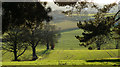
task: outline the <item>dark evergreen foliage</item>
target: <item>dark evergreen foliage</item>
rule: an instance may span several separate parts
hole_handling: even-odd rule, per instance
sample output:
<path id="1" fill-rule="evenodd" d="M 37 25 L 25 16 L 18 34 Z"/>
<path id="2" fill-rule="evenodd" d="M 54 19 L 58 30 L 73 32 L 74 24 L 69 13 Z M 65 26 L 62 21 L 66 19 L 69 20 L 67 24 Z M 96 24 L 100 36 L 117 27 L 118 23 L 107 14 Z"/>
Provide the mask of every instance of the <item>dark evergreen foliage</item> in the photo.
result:
<path id="1" fill-rule="evenodd" d="M 10 26 L 19 26 L 26 23 L 26 20 L 31 21 L 33 23 L 35 23 L 35 21 L 40 23 L 41 22 L 45 20 L 48 22 L 52 19 L 52 17 L 48 15 L 49 11 L 50 10 L 45 9 L 40 2 L 3 2 L 2 5 L 2 11 L 3 9 L 2 16 L 2 31 L 3 33 L 8 30 Z M 27 25 L 29 26 L 29 22 Z"/>

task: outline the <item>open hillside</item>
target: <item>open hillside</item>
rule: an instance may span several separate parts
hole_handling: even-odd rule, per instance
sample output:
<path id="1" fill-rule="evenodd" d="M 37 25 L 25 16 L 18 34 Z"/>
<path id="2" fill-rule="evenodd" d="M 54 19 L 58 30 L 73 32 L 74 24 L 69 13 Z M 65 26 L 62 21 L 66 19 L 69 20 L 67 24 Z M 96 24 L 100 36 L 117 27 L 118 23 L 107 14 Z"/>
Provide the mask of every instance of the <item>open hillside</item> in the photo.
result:
<path id="1" fill-rule="evenodd" d="M 78 41 L 75 37 L 75 35 L 81 35 L 82 34 L 82 30 L 78 30 L 80 29 L 76 30 L 75 30 L 63 32 L 61 33 L 61 37 L 58 42 L 59 43 L 56 43 L 55 49 L 64 50 L 74 50 L 81 49 L 79 50 L 83 49 L 87 49 L 87 48 L 79 46 L 79 39 Z"/>
<path id="2" fill-rule="evenodd" d="M 81 60 L 96 59 L 110 58 L 114 58 L 118 57 L 118 50 L 114 49 L 106 50 L 88 50 L 87 46 L 86 48 L 81 46 L 79 46 L 79 42 L 75 37 L 75 35 L 81 35 L 83 31 L 79 29 L 77 30 L 63 32 L 61 33 L 61 37 L 58 42 L 58 43 L 55 44 L 55 50 L 51 50 L 47 51 L 45 50 L 46 48 L 46 46 L 40 45 L 38 45 L 37 50 L 37 54 L 39 58 L 37 61 L 46 60 Z M 9 52 L 5 51 L 2 51 L 2 60 L 6 62 L 13 60 L 13 54 Z M 32 53 L 31 46 L 19 59 L 24 60 L 31 60 L 32 57 Z M 9 57 L 8 55 L 9 53 Z"/>
<path id="3" fill-rule="evenodd" d="M 65 20 L 64 22 L 56 23 L 50 23 L 56 25 L 59 29 L 60 27 L 61 32 L 64 32 L 74 30 L 79 29 L 77 26 L 77 21 L 75 22 L 76 21 L 71 21 Z"/>
<path id="4" fill-rule="evenodd" d="M 84 14 L 84 13 L 79 15 L 75 13 L 72 14 L 72 16 L 67 16 L 60 11 L 59 10 L 53 11 L 49 14 L 52 15 L 53 18 L 51 22 L 49 23 L 52 24 L 53 24 L 60 28 L 61 32 L 64 32 L 74 30 L 79 29 L 77 26 L 78 21 L 82 21 L 86 20 L 87 21 L 91 19 L 92 20 L 94 20 L 94 15 L 96 14 Z M 112 16 L 116 13 L 107 13 L 106 17 L 108 16 Z"/>
<path id="5" fill-rule="evenodd" d="M 27 49 L 25 53 L 20 57 L 17 59 L 23 60 L 19 62 L 20 61 L 12 61 L 14 57 L 13 53 L 8 52 L 6 51 L 2 51 L 2 58 L 3 64 L 2 62 L 3 67 L 6 65 L 119 65 L 119 61 L 118 63 L 119 57 L 120 55 L 118 51 L 120 50 L 116 49 L 102 50 L 88 50 L 87 46 L 86 48 L 81 46 L 79 46 L 79 42 L 75 37 L 75 35 L 81 35 L 83 31 L 79 29 L 75 30 L 70 30 L 69 32 L 69 30 L 62 32 L 61 33 L 61 37 L 58 42 L 58 43 L 55 44 L 55 50 L 46 50 L 46 46 L 40 45 L 39 44 L 36 50 L 36 51 L 38 58 L 36 61 L 31 61 L 32 57 L 32 52 L 31 47 Z"/>

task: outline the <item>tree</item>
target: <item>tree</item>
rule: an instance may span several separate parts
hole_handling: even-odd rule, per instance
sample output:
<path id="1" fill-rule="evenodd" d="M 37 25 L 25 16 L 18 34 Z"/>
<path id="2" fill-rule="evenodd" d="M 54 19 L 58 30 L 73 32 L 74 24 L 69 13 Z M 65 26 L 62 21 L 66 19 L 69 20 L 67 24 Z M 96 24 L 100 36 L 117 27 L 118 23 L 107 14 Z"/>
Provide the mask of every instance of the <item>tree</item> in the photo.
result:
<path id="1" fill-rule="evenodd" d="M 36 48 L 40 41 L 41 41 L 42 35 L 41 37 L 42 33 L 42 32 L 40 28 L 39 27 L 35 28 L 31 27 L 33 28 L 28 28 L 29 30 L 29 34 L 27 36 L 27 42 L 29 45 L 30 46 L 31 46 L 33 53 L 32 51 L 33 58 L 32 56 L 32 60 L 36 60 L 38 58 L 36 54 Z M 34 26 L 34 25 L 33 24 L 33 26 Z"/>
<path id="2" fill-rule="evenodd" d="M 84 30 L 85 32 L 82 33 L 83 37 L 76 36 L 76 38 L 80 40 L 80 42 L 84 42 L 85 43 L 80 45 L 87 46 L 92 43 L 95 42 L 96 42 L 98 49 L 99 50 L 100 49 L 100 45 L 104 43 L 105 42 L 104 37 L 109 36 L 107 35 L 111 35 L 110 34 L 112 30 L 111 30 L 114 25 L 114 23 L 115 23 L 120 19 L 115 19 L 116 16 L 115 16 L 117 13 L 113 16 L 109 17 L 105 17 L 106 10 L 107 12 L 109 10 L 110 10 L 111 6 L 109 9 L 108 7 L 108 10 L 106 9 L 104 12 L 102 9 L 104 8 L 100 9 L 102 10 L 95 15 L 95 20 L 94 21 L 90 21 L 86 22 L 86 20 L 83 25 L 82 22 L 79 22 L 77 25 L 79 28 Z M 112 5 L 110 4 L 108 5 L 107 6 Z M 105 7 L 105 6 L 107 5 L 103 6 Z"/>
<path id="3" fill-rule="evenodd" d="M 37 31 L 40 31 L 38 30 L 42 28 L 42 21 L 50 22 L 48 21 L 52 20 L 52 17 L 47 14 L 50 12 L 51 12 L 51 8 L 50 7 L 48 8 L 43 7 L 48 3 L 44 2 L 46 3 L 34 2 L 3 2 L 3 26 L 2 24 L 3 28 L 2 29 L 3 33 L 9 29 L 11 25 L 14 26 L 24 26 L 24 27 L 29 29 L 29 35 L 27 36 L 31 36 L 27 38 L 29 39 L 28 41 L 30 42 L 28 42 L 31 47 L 32 47 L 33 53 L 33 60 L 36 60 L 37 59 L 36 50 L 37 49 L 35 49 L 38 44 L 40 40 L 40 38 L 38 34 L 39 33 L 41 33 Z"/>
<path id="4" fill-rule="evenodd" d="M 60 34 L 59 29 L 57 29 L 55 25 L 45 24 L 47 25 L 44 25 L 42 37 L 42 43 L 45 44 L 46 44 L 47 48 L 48 51 L 49 47 L 50 45 L 52 50 L 53 48 L 54 50 L 55 44 L 55 42 L 56 44 L 61 35 Z"/>
<path id="5" fill-rule="evenodd" d="M 22 28 L 21 29 L 16 27 L 15 28 L 9 29 L 9 31 L 5 35 L 4 34 L 2 39 L 3 42 L 2 44 L 2 47 L 5 50 L 9 51 L 9 52 L 13 52 L 14 55 L 14 59 L 15 61 L 18 61 L 18 57 L 21 56 L 25 51 L 27 48 L 28 44 L 26 43 L 27 42 L 24 38 L 26 38 L 27 35 L 27 32 L 28 30 Z M 21 53 L 19 53 L 20 51 L 23 50 Z M 18 53 L 19 53 L 19 54 Z"/>
<path id="6" fill-rule="evenodd" d="M 18 26 L 26 24 L 26 20 L 28 20 L 34 23 L 36 21 L 42 22 L 42 21 L 46 20 L 47 22 L 51 20 L 52 17 L 47 14 L 50 12 L 50 9 L 44 9 L 46 8 L 42 5 L 44 4 L 45 6 L 44 2 L 43 4 L 39 2 L 3 2 L 2 5 L 2 23 L 3 21 L 2 26 L 2 31 L 3 33 L 8 30 L 11 25 L 16 26 Z"/>

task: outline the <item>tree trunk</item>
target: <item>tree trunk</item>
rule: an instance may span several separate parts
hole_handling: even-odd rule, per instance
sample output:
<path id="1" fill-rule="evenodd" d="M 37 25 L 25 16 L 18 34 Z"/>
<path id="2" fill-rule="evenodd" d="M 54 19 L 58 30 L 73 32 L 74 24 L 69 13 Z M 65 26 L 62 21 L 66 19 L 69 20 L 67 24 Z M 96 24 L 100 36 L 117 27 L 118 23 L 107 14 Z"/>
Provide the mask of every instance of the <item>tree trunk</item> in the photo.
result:
<path id="1" fill-rule="evenodd" d="M 100 50 L 100 46 L 99 47 L 98 45 L 97 50 Z"/>
<path id="2" fill-rule="evenodd" d="M 14 61 L 18 61 L 17 56 L 17 49 L 16 51 L 17 47 L 17 45 L 18 44 L 14 43 Z"/>
<path id="3" fill-rule="evenodd" d="M 14 61 L 18 61 L 17 56 L 17 52 L 15 48 L 14 53 Z"/>
<path id="4" fill-rule="evenodd" d="M 53 44 L 51 44 L 51 49 L 54 50 L 55 45 Z"/>
<path id="5" fill-rule="evenodd" d="M 100 44 L 97 44 L 97 50 L 100 50 Z"/>
<path id="6" fill-rule="evenodd" d="M 49 43 L 47 43 L 47 51 L 49 48 Z"/>
<path id="7" fill-rule="evenodd" d="M 36 47 L 32 47 L 33 55 L 33 56 L 32 60 L 36 60 L 38 58 L 36 54 Z"/>

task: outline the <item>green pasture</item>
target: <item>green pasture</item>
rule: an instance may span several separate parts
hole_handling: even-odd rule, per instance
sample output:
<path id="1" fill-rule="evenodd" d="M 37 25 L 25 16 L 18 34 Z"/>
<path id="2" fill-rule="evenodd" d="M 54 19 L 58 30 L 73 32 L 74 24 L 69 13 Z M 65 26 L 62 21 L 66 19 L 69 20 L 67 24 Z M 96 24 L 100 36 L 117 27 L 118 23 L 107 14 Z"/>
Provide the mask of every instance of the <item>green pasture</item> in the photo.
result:
<path id="1" fill-rule="evenodd" d="M 1 53 L 2 51 L 2 63 L 3 67 L 5 66 L 6 67 L 10 65 L 73 65 L 72 67 L 76 67 L 74 65 L 115 65 L 115 66 L 120 64 L 120 62 L 111 62 L 113 60 L 117 60 L 119 61 L 120 59 L 119 60 L 120 55 L 119 53 L 120 49 L 116 49 L 102 50 L 88 50 L 88 47 L 79 46 L 80 41 L 76 39 L 75 36 L 76 35 L 82 36 L 81 35 L 83 31 L 83 30 L 78 29 L 69 31 L 67 31 L 69 29 L 73 29 L 77 28 L 77 22 L 67 21 L 59 23 L 55 23 L 56 26 L 61 28 L 61 30 L 67 30 L 64 32 L 61 32 L 61 38 L 57 41 L 59 42 L 55 44 L 55 50 L 50 50 L 46 51 L 46 46 L 39 44 L 36 49 L 38 58 L 36 61 L 31 61 L 32 57 L 32 51 L 30 46 L 23 55 L 18 58 L 19 59 L 22 61 L 11 61 L 15 58 L 14 57 L 13 53 L 7 52 L 9 51 L 1 50 L 0 51 Z M 106 45 L 102 45 L 102 47 L 107 47 L 112 46 L 110 47 L 115 47 L 114 43 L 110 42 L 112 43 Z M 99 62 L 99 60 L 101 60 L 104 62 Z M 86 61 L 90 61 L 89 60 L 94 62 L 88 62 Z M 110 16 L 114 14 L 108 14 Z M 88 16 L 93 16 L 92 14 Z M 104 61 L 107 59 L 109 61 Z"/>
<path id="2" fill-rule="evenodd" d="M 87 49 L 84 47 L 79 46 L 79 39 L 78 41 L 75 37 L 75 35 L 81 35 L 83 31 L 79 29 L 77 30 L 76 30 L 64 32 L 61 33 L 61 37 L 58 42 L 58 44 L 57 42 L 55 47 L 57 47 L 54 49 L 65 50 L 72 50 L 83 49 Z"/>
<path id="3" fill-rule="evenodd" d="M 35 61 L 31 61 L 29 60 L 33 57 L 32 56 L 31 50 L 27 50 L 19 59 L 23 61 L 11 61 L 13 58 L 13 54 L 8 52 L 9 53 L 4 54 L 3 56 L 3 60 L 2 65 L 117 65 L 120 63 L 118 62 L 87 62 L 87 60 L 99 60 L 97 59 L 102 60 L 107 59 L 111 60 L 112 58 L 114 59 L 118 59 L 118 51 L 117 49 L 111 50 L 52 50 L 46 51 L 43 49 L 37 49 L 37 54 L 39 58 Z"/>
<path id="4" fill-rule="evenodd" d="M 71 14 L 74 16 L 84 16 L 84 14 Z M 116 13 L 107 13 L 106 16 L 112 16 Z M 89 14 L 86 16 L 94 16 L 96 14 Z"/>
<path id="5" fill-rule="evenodd" d="M 66 20 L 66 21 L 58 23 L 55 23 L 51 22 L 51 24 L 53 24 L 60 28 L 60 30 L 66 30 L 75 28 L 79 28 L 77 26 L 77 22 L 73 21 L 70 21 Z"/>
<path id="6" fill-rule="evenodd" d="M 83 60 L 58 60 L 60 61 L 56 60 L 43 60 L 41 61 L 27 61 L 17 62 L 19 61 L 13 62 L 7 62 L 1 63 L 4 65 L 2 66 L 7 65 L 118 65 L 118 63 L 106 62 L 101 62 L 103 63 L 97 62 L 87 62 Z"/>

